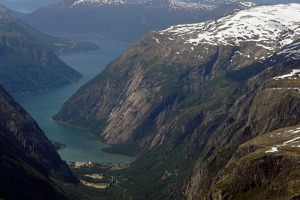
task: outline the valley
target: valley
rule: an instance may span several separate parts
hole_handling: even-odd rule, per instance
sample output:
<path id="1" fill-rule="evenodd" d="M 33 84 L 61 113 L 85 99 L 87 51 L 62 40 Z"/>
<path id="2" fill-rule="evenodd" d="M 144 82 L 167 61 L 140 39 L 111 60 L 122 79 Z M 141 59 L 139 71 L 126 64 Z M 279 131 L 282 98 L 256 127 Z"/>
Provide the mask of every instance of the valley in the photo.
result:
<path id="1" fill-rule="evenodd" d="M 93 79 L 83 86 L 65 103 L 60 111 L 54 116 L 55 120 L 63 121 L 68 124 L 83 127 L 100 136 L 112 146 L 108 151 L 137 156 L 137 160 L 120 173 L 127 178 L 116 187 L 118 191 L 126 191 L 126 199 L 227 199 L 227 197 L 234 199 L 240 196 L 239 191 L 250 189 L 242 183 L 232 182 L 239 190 L 219 186 L 218 180 L 223 177 L 227 165 L 238 150 L 239 146 L 254 138 L 282 127 L 296 126 L 300 119 L 299 110 L 300 102 L 298 90 L 281 88 L 298 88 L 299 50 L 300 13 L 299 4 L 257 7 L 244 10 L 222 18 L 202 23 L 177 25 L 161 31 L 152 31 L 130 47 Z M 272 193 L 272 181 L 260 182 L 249 182 L 253 188 L 269 192 L 255 193 L 257 199 L 263 198 L 272 199 L 274 194 L 281 197 L 284 193 Z M 297 190 L 287 193 L 289 198 L 297 197 Z M 290 181 L 298 181 L 298 177 L 290 177 Z M 293 190 L 289 186 L 282 190 Z M 267 175 L 263 174 L 264 179 L 268 179 Z"/>
<path id="2" fill-rule="evenodd" d="M 0 173 L 0 199 L 29 199 L 138 200 L 160 199 L 169 200 L 259 200 L 264 199 L 293 200 L 300 199 L 300 27 L 300 4 L 295 2 L 284 4 L 260 5 L 249 2 L 215 0 L 191 1 L 167 0 L 124 1 L 118 0 L 61 0 L 27 15 L 19 13 L 14 15 L 4 8 L 0 8 L 0 65 L 3 69 L 0 75 L 8 84 L 0 83 Z M 59 38 L 41 33 L 19 20 L 16 16 L 49 34 L 64 35 Z M 25 79 L 27 84 L 18 84 Z"/>
<path id="3" fill-rule="evenodd" d="M 103 70 L 105 66 L 123 52 L 129 45 L 125 43 L 121 43 L 111 42 L 104 39 L 86 38 L 85 40 L 92 41 L 100 44 L 101 48 L 97 50 L 80 53 L 61 56 L 60 58 L 65 62 L 85 76 L 77 83 L 59 88 L 41 92 L 35 92 L 27 94 L 14 94 L 14 97 L 18 103 L 24 107 L 38 123 L 49 139 L 66 145 L 66 147 L 58 151 L 63 160 L 69 162 L 89 162 L 87 161 L 105 163 L 131 163 L 135 158 L 101 152 L 103 151 L 100 150 L 109 146 L 103 143 L 96 137 L 92 135 L 86 130 L 68 126 L 51 120 L 51 117 L 59 110 L 62 105 L 77 89 Z M 75 38 L 79 40 L 84 40 L 83 38 Z"/>

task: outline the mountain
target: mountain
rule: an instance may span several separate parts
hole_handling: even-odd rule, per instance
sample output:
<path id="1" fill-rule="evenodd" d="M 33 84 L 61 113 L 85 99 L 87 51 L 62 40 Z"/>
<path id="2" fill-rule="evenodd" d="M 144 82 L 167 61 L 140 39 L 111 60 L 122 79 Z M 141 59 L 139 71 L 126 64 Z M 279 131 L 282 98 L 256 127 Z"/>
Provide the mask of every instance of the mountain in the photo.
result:
<path id="1" fill-rule="evenodd" d="M 0 9 L 0 28 L 1 32 L 0 39 L 0 67 L 1 71 L 0 78 L 0 83 L 10 92 L 21 92 L 42 90 L 69 84 L 78 81 L 82 76 L 82 75 L 67 65 L 62 61 L 51 51 L 38 41 L 35 36 L 35 31 L 21 22 L 13 15 L 5 9 Z M 37 37 L 42 38 L 43 34 L 41 34 Z"/>
<path id="2" fill-rule="evenodd" d="M 94 50 L 99 48 L 99 46 L 95 44 L 88 42 L 82 42 L 74 40 L 61 38 L 43 33 L 33 28 L 26 24 L 22 23 L 21 24 L 20 20 L 18 26 L 21 26 L 24 31 L 28 32 L 31 36 L 41 44 L 48 47 L 51 50 L 56 54 L 58 55 L 72 53 L 76 53 L 86 51 Z M 0 9 L 5 10 L 5 12 L 9 12 L 11 14 L 11 18 L 21 18 L 25 16 L 26 16 L 26 14 L 13 10 L 9 9 L 5 6 L 1 4 L 0 5 Z"/>
<path id="3" fill-rule="evenodd" d="M 219 17 L 234 11 L 253 5 L 229 1 L 224 2 L 218 1 L 211 2 L 203 1 L 199 3 L 187 2 L 175 0 L 137 1 L 139 2 L 116 0 L 62 0 L 57 3 L 39 9 L 32 13 L 21 18 L 25 22 L 38 29 L 46 33 L 54 35 L 83 35 L 102 36 L 110 38 L 114 40 L 129 42 L 135 41 L 149 31 L 155 29 L 161 29 L 166 28 L 171 25 L 183 23 L 193 23 Z"/>
<path id="4" fill-rule="evenodd" d="M 298 150 L 296 144 L 298 138 L 299 116 L 298 109 L 300 105 L 298 87 L 299 89 L 298 73 L 300 65 L 299 58 L 299 39 L 292 44 L 287 46 L 269 58 L 262 62 L 252 65 L 245 69 L 227 74 L 230 77 L 234 76 L 238 79 L 245 79 L 235 92 L 239 97 L 229 111 L 225 121 L 223 123 L 224 131 L 217 136 L 218 138 L 212 138 L 207 142 L 211 144 L 211 148 L 206 150 L 206 154 L 207 158 L 199 158 L 193 172 L 192 178 L 187 190 L 189 199 L 198 198 L 208 191 L 205 199 L 229 198 L 242 199 L 295 199 L 299 198 L 299 193 L 292 183 L 298 181 L 298 177 L 293 175 L 298 169 L 282 165 L 281 160 L 290 162 L 291 166 L 298 162 L 296 154 Z M 218 147 L 218 153 L 211 149 L 215 146 Z M 202 178 L 210 176 L 214 177 L 206 180 Z M 232 120 L 232 125 L 226 127 L 231 123 L 227 120 Z M 230 178 L 226 181 L 225 176 Z M 283 182 L 290 183 L 285 185 Z M 236 189 L 232 188 L 237 185 Z"/>
<path id="5" fill-rule="evenodd" d="M 127 180 L 115 186 L 127 191 L 123 197 L 143 199 L 272 199 L 276 197 L 286 199 L 297 198 L 299 189 L 295 185 L 300 177 L 292 175 L 297 172 L 298 153 L 298 137 L 300 99 L 299 98 L 299 78 L 300 62 L 299 58 L 300 4 L 262 6 L 244 10 L 222 18 L 201 23 L 179 25 L 160 31 L 152 31 L 136 43 L 92 80 L 78 90 L 52 119 L 72 125 L 86 128 L 113 146 L 105 151 L 135 155 L 139 158 L 121 174 Z M 289 177 L 283 182 L 288 184 L 280 185 L 280 181 L 285 175 Z M 284 161 L 289 161 L 290 168 L 285 168 Z M 285 130 L 294 134 L 286 135 Z M 274 141 L 269 135 L 274 135 Z"/>
<path id="6" fill-rule="evenodd" d="M 110 143 L 124 142 L 135 138 L 140 131 L 136 126 L 142 121 L 147 124 L 146 116 L 152 117 L 148 112 L 155 114 L 162 112 L 160 107 L 155 108 L 152 104 L 163 106 L 166 100 L 175 101 L 195 93 L 203 88 L 208 81 L 221 76 L 228 71 L 237 70 L 252 64 L 266 59 L 283 46 L 297 38 L 300 30 L 298 21 L 287 16 L 297 16 L 298 9 L 289 15 L 281 14 L 288 9 L 284 5 L 267 7 L 260 7 L 240 12 L 220 19 L 197 24 L 183 25 L 174 26 L 162 31 L 155 31 L 147 35 L 138 43 L 134 45 L 93 80 L 81 88 L 70 100 L 57 116 L 60 119 L 74 125 L 88 126 L 92 131 L 99 129 L 99 122 L 105 124 L 103 135 Z M 83 107 L 79 106 L 80 102 L 91 102 Z M 95 119 L 98 123 L 94 123 L 84 124 Z M 120 129 L 116 130 L 116 124 L 120 125 Z M 290 4 L 289 8 L 294 6 L 299 4 Z M 263 12 L 263 8 L 269 8 Z M 98 99 L 103 99 L 104 103 Z"/>
<path id="7" fill-rule="evenodd" d="M 9 199 L 68 199 L 65 193 L 57 184 L 54 180 L 69 183 L 77 183 L 78 181 L 71 172 L 66 163 L 62 161 L 52 144 L 46 137 L 43 132 L 27 112 L 17 104 L 7 92 L 0 85 L 0 150 L 1 154 L 0 159 L 0 168 L 1 174 L 0 183 L 1 187 L 0 192 L 0 198 Z"/>
<path id="8" fill-rule="evenodd" d="M 47 5 L 52 4 L 57 2 L 57 0 L 31 0 L 15 1 L 7 0 L 3 0 L 0 2 L 4 4 L 8 7 L 14 10 L 25 13 L 30 13 L 39 8 Z M 300 1 L 298 0 L 252 0 L 252 2 L 254 2 L 262 4 L 269 4 L 288 3 L 300 3 Z M 129 2 L 140 2 L 144 0 L 142 0 L 129 0 Z M 189 2 L 199 2 L 199 0 L 186 0 Z M 223 0 L 208 0 L 207 2 L 211 1 L 218 2 L 219 2 Z"/>

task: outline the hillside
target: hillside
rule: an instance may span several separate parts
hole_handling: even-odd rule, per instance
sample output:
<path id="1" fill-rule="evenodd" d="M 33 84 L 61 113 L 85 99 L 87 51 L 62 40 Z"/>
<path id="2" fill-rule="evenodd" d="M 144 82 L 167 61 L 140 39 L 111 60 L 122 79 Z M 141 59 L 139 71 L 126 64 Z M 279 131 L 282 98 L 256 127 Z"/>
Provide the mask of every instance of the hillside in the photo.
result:
<path id="1" fill-rule="evenodd" d="M 28 15 L 21 17 L 23 21 L 40 30 L 46 33 L 56 35 L 78 35 L 101 36 L 106 37 L 113 40 L 129 42 L 135 41 L 151 30 L 156 29 L 161 29 L 166 28 L 171 25 L 183 23 L 192 23 L 206 20 L 222 16 L 237 10 L 242 9 L 250 5 L 230 1 L 225 3 L 221 1 L 214 1 L 212 2 L 202 1 L 195 3 L 171 0 L 141 1 L 136 2 L 130 1 L 119 1 L 101 0 L 97 1 L 83 0 L 62 0 L 55 4 L 43 7 Z"/>
<path id="2" fill-rule="evenodd" d="M 207 199 L 225 198 L 244 199 L 298 199 L 300 196 L 298 182 L 300 178 L 299 175 L 299 126 L 293 127 L 285 127 L 257 137 L 245 143 L 238 148 L 229 162 L 219 175 L 210 192 Z"/>
<path id="3" fill-rule="evenodd" d="M 222 18 L 201 23 L 172 26 L 165 30 L 151 32 L 130 48 L 120 57 L 107 66 L 105 70 L 81 88 L 67 101 L 59 112 L 53 119 L 72 125 L 87 128 L 107 142 L 114 145 L 108 151 L 137 155 L 138 159 L 127 169 L 122 174 L 127 181 L 118 185 L 118 190 L 125 189 L 125 197 L 141 199 L 229 199 L 256 199 L 251 194 L 244 196 L 251 192 L 247 183 L 259 190 L 267 188 L 261 195 L 271 199 L 278 194 L 283 195 L 282 191 L 275 193 L 272 184 L 277 184 L 268 175 L 268 171 L 260 176 L 265 179 L 264 184 L 255 180 L 243 183 L 235 179 L 226 181 L 231 172 L 240 176 L 238 169 L 241 157 L 236 158 L 242 145 L 252 139 L 279 129 L 299 125 L 299 71 L 300 67 L 299 58 L 300 4 L 288 4 L 286 5 L 261 6 L 238 12 Z M 289 180 L 293 182 L 299 181 L 297 176 L 292 176 L 293 171 L 282 167 L 275 159 L 269 161 L 278 164 L 276 170 L 283 175 L 289 175 Z M 248 174 L 242 174 L 246 179 L 262 167 L 249 162 Z M 297 188 L 291 192 L 293 184 L 279 189 L 290 191 L 286 194 L 290 199 L 298 195 Z M 261 146 L 246 151 L 243 156 L 249 155 Z M 263 146 L 262 151 L 268 151 L 276 141 L 268 146 Z M 231 180 L 236 189 L 227 187 Z M 297 157 L 290 166 L 297 166 Z M 293 159 L 292 155 L 284 156 L 287 159 Z M 265 157 L 260 154 L 262 160 L 268 162 Z M 295 139 L 290 135 L 286 141 Z"/>
<path id="4" fill-rule="evenodd" d="M 0 83 L 10 92 L 22 92 L 43 90 L 68 84 L 78 81 L 83 76 L 67 65 L 62 61 L 51 51 L 39 42 L 35 37 L 34 30 L 29 28 L 29 27 L 21 22 L 13 15 L 8 11 L 4 9 L 0 9 L 0 53 L 0 67 L 1 71 L 0 78 Z"/>
<path id="5" fill-rule="evenodd" d="M 1 174 L 0 183 L 1 187 L 0 192 L 0 198 L 9 199 L 68 199 L 65 193 L 53 180 L 53 179 L 68 183 L 77 183 L 77 180 L 72 173 L 64 161 L 63 162 L 51 143 L 46 137 L 42 131 L 35 122 L 24 109 L 20 107 L 0 85 L 0 149 L 1 154 L 0 159 L 0 168 Z"/>
<path id="6" fill-rule="evenodd" d="M 26 24 L 19 21 L 18 24 L 19 27 L 28 33 L 36 40 L 41 44 L 42 44 L 47 47 L 57 55 L 82 52 L 94 50 L 99 48 L 99 46 L 95 44 L 88 42 L 84 42 L 68 39 L 66 39 L 46 34 L 39 31 L 33 28 Z M 2 9 L 10 13 L 12 17 L 14 16 L 18 18 L 22 18 L 28 14 L 23 13 L 13 10 L 9 9 L 5 6 L 1 4 L 0 5 L 0 9 Z"/>

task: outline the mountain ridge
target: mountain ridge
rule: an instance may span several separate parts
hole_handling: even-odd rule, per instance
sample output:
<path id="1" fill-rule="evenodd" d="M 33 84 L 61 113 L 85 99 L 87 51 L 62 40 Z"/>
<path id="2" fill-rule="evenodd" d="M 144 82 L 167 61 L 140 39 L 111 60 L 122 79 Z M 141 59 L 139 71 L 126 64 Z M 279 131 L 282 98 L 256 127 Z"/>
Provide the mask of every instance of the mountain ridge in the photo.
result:
<path id="1" fill-rule="evenodd" d="M 106 95 L 112 95 L 118 102 L 98 105 L 96 97 L 86 97 L 96 102 L 93 104 L 92 113 L 88 110 L 88 114 L 80 119 L 81 114 L 77 114 L 78 121 L 89 118 L 87 115 L 96 115 L 100 122 L 105 119 L 100 116 L 110 115 L 108 119 L 111 125 L 106 125 L 103 136 L 108 141 L 113 143 L 124 142 L 123 139 L 107 139 L 113 135 L 117 138 L 120 134 L 116 133 L 115 125 L 121 123 L 121 130 L 128 133 L 132 133 L 134 125 L 127 125 L 118 118 L 126 113 L 130 115 L 123 118 L 132 119 L 131 122 L 142 120 L 137 116 L 144 117 L 143 111 L 150 110 L 150 105 L 154 102 L 164 101 L 164 88 L 160 88 L 161 84 L 158 78 L 153 80 L 149 79 L 140 79 L 148 73 L 154 73 L 163 80 L 164 75 L 160 74 L 160 66 L 163 66 L 174 73 L 174 80 L 171 79 L 170 86 L 173 87 L 172 81 L 178 82 L 176 73 L 189 73 L 189 66 L 183 69 L 176 67 L 172 68 L 172 62 L 175 66 L 180 65 L 190 66 L 191 69 L 200 66 L 201 71 L 191 76 L 200 76 L 199 83 L 191 85 L 189 91 L 195 91 L 201 89 L 201 85 L 205 84 L 209 80 L 224 74 L 224 72 L 241 68 L 267 58 L 272 55 L 274 51 L 257 45 L 251 41 L 243 41 L 243 44 L 235 46 L 222 44 L 218 46 L 209 43 L 195 44 L 186 43 L 187 39 L 182 39 L 181 35 L 174 34 L 172 39 L 168 33 L 169 29 L 165 31 L 152 32 L 132 47 L 119 58 L 92 81 L 87 85 L 96 84 L 92 87 L 100 87 L 96 81 L 97 78 L 99 82 L 102 77 L 100 76 L 118 78 L 118 83 L 111 83 L 111 79 L 107 77 L 107 83 L 101 81 L 104 84 L 101 90 L 94 88 L 98 92 L 112 84 L 117 92 Z M 135 111 L 139 113 L 136 117 L 130 116 L 133 111 L 129 111 L 132 104 L 136 106 Z M 129 90 L 121 91 L 119 85 L 125 84 Z M 254 47 L 256 50 L 254 55 L 248 56 L 247 52 L 251 51 Z M 131 77 L 136 72 L 136 78 L 132 80 L 124 79 L 127 76 Z M 119 65 L 124 67 L 116 74 L 114 68 L 118 68 Z M 123 97 L 129 101 L 127 107 L 122 102 Z M 268 41 L 275 46 L 278 41 L 273 39 Z M 133 64 L 127 61 L 129 57 L 136 60 Z M 77 112 L 78 108 L 70 109 L 69 113 Z M 126 95 L 118 97 L 118 94 L 126 91 Z M 141 97 L 146 97 L 152 103 L 148 103 Z M 287 38 L 289 41 L 289 35 L 283 35 L 282 38 Z M 155 99 L 156 95 L 163 95 L 159 99 Z M 151 49 L 159 49 L 156 53 Z M 187 56 L 192 60 L 188 61 L 185 57 Z M 158 86 L 155 86 L 155 81 L 159 82 Z M 128 140 L 135 136 L 131 136 L 124 141 Z M 101 110 L 102 114 L 96 112 Z M 145 90 L 140 90 L 141 86 Z M 261 8 L 265 10 L 266 6 Z M 131 69 L 134 64 L 135 68 Z M 273 5 L 271 9 L 275 9 Z M 278 5 L 278 9 L 282 8 Z M 116 106 L 114 110 L 112 106 Z M 148 71 L 149 67 L 152 70 Z M 81 90 L 86 87 L 85 85 Z M 261 59 L 255 59 L 256 57 Z"/>

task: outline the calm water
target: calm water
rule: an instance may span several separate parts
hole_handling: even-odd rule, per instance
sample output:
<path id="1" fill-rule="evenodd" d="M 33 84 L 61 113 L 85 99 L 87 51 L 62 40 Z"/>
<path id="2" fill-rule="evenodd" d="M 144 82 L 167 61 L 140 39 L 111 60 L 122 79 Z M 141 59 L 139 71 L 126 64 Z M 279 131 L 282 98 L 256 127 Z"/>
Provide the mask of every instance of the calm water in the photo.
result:
<path id="1" fill-rule="evenodd" d="M 96 75 L 110 62 L 120 55 L 128 46 L 128 44 L 110 42 L 103 39 L 95 41 L 100 45 L 100 50 L 76 54 L 62 56 L 61 59 L 84 75 L 84 78 L 78 83 L 45 92 L 33 93 L 25 95 L 18 94 L 13 96 L 32 116 L 38 123 L 50 140 L 56 141 L 67 145 L 67 147 L 58 151 L 62 158 L 68 162 L 77 161 L 111 162 L 116 163 L 121 162 L 128 163 L 134 160 L 132 157 L 102 152 L 101 149 L 109 146 L 101 142 L 95 137 L 90 134 L 85 130 L 66 126 L 52 121 L 51 118 L 59 110 L 62 105 L 78 88 Z"/>

